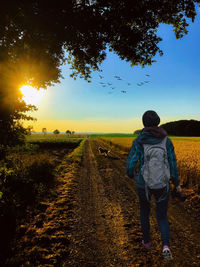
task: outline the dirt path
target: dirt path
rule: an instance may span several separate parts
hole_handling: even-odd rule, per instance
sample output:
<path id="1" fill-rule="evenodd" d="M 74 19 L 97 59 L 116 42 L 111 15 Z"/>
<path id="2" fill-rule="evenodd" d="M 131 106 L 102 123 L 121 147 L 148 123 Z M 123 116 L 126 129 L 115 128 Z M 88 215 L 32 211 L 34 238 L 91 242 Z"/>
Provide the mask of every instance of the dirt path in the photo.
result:
<path id="1" fill-rule="evenodd" d="M 116 155 L 121 157 L 115 153 L 115 157 L 105 157 L 98 154 L 98 145 L 97 141 L 91 141 L 86 145 L 84 162 L 82 167 L 78 194 L 79 196 L 79 205 L 78 216 L 80 219 L 74 234 L 75 241 L 74 252 L 69 260 L 66 260 L 64 266 L 69 266 L 70 262 L 74 266 L 175 266 L 200 266 L 200 223 L 189 216 L 183 208 L 183 204 L 174 199 L 170 200 L 169 219 L 171 230 L 171 246 L 173 254 L 173 261 L 163 261 L 161 254 L 161 248 L 160 235 L 155 216 L 154 205 L 152 205 L 151 227 L 152 231 L 153 247 L 150 252 L 146 252 L 141 245 L 142 238 L 140 228 L 138 202 L 135 185 L 134 181 L 130 180 L 125 174 L 125 158 L 117 159 Z"/>
<path id="2" fill-rule="evenodd" d="M 178 202 L 174 199 L 170 200 L 169 217 L 171 233 L 171 245 L 173 256 L 173 260 L 169 261 L 163 261 L 161 254 L 161 247 L 160 236 L 154 212 L 154 205 L 152 205 L 151 227 L 152 231 L 153 248 L 147 252 L 141 245 L 142 234 L 140 230 L 139 209 L 135 183 L 125 175 L 125 156 L 119 151 L 113 151 L 110 157 L 99 155 L 98 150 L 99 143 L 95 140 L 87 140 L 85 147 L 83 164 L 79 169 L 75 168 L 64 172 L 56 189 L 55 197 L 48 203 L 44 203 L 44 208 L 32 221 L 20 237 L 20 241 L 16 245 L 17 249 L 17 253 L 10 262 L 14 264 L 18 261 L 19 266 L 99 266 L 103 267 L 112 266 L 200 266 L 200 223 L 184 211 L 183 203 Z"/>

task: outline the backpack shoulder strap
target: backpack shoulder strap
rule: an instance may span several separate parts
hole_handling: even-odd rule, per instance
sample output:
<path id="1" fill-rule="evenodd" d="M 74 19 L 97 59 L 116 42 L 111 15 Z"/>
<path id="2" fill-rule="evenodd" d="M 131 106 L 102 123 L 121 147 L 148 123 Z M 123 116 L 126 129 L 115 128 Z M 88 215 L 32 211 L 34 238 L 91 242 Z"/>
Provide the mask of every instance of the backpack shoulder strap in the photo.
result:
<path id="1" fill-rule="evenodd" d="M 161 146 L 165 149 L 166 149 L 167 137 L 168 136 L 164 137 L 160 143 Z"/>

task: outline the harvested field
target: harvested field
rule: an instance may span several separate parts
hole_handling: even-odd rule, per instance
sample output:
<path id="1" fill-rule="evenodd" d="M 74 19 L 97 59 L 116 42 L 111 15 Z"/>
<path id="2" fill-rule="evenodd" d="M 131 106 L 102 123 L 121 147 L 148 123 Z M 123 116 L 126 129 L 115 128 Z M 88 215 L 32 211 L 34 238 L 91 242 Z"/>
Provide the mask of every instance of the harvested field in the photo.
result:
<path id="1" fill-rule="evenodd" d="M 200 137 L 170 137 L 174 145 L 174 147 L 177 159 L 177 164 L 179 172 L 181 178 L 181 182 L 186 189 L 193 189 L 195 192 L 200 193 Z M 134 139 L 133 137 L 131 138 L 126 137 L 122 138 L 115 138 L 103 137 L 103 139 L 107 144 L 115 146 L 128 153 Z"/>

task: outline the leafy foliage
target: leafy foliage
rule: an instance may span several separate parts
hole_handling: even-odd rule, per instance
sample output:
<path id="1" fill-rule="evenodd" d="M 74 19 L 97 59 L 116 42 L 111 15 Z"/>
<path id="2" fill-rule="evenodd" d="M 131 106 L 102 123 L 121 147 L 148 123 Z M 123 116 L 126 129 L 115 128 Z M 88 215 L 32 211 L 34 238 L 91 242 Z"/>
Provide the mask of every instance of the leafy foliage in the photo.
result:
<path id="1" fill-rule="evenodd" d="M 21 119 L 33 120 L 34 119 L 29 116 L 25 116 L 24 112 L 36 110 L 35 106 L 27 105 L 23 102 L 19 103 L 20 107 L 16 108 L 16 105 L 13 105 L 11 109 L 9 106 L 0 107 L 0 119 L 1 117 L 0 125 L 0 144 L 4 146 L 12 146 L 18 144 L 23 144 L 25 140 L 24 137 L 27 133 L 28 134 L 29 130 L 24 128 L 20 122 Z"/>
<path id="2" fill-rule="evenodd" d="M 106 48 L 118 54 L 120 58 L 129 61 L 133 65 L 141 64 L 142 66 L 153 63 L 152 57 L 158 52 L 162 55 L 162 51 L 158 48 L 158 43 L 162 40 L 157 34 L 157 29 L 160 23 L 164 23 L 173 25 L 176 37 L 180 38 L 187 33 L 187 18 L 194 20 L 196 14 L 195 9 L 195 4 L 200 2 L 197 0 L 168 0 L 160 1 L 154 0 L 150 1 L 146 0 L 134 1 L 128 0 L 124 1 L 118 0 L 92 0 L 44 1 L 32 0 L 29 1 L 17 0 L 14 3 L 10 1 L 6 1 L 1 8 L 0 14 L 1 20 L 0 36 L 1 44 L 1 60 L 7 63 L 7 68 L 16 64 L 14 69 L 20 76 L 22 83 L 29 81 L 32 85 L 37 86 L 44 87 L 58 81 L 61 76 L 59 67 L 66 59 L 73 69 L 72 77 L 76 77 L 79 73 L 82 77 L 88 78 L 91 70 L 97 70 L 106 56 Z M 67 51 L 67 57 L 65 57 L 65 51 Z"/>
<path id="3" fill-rule="evenodd" d="M 38 110 L 34 105 L 28 105 L 21 99 L 22 97 L 19 90 L 18 83 L 15 84 L 13 80 L 17 77 L 13 76 L 9 76 L 9 75 L 4 68 L 3 62 L 1 67 L 1 60 L 0 63 L 0 118 L 0 144 L 4 149 L 8 146 L 11 146 L 16 144 L 20 144 L 24 142 L 24 135 L 28 133 L 29 129 L 26 130 L 21 124 L 21 120 L 34 120 L 31 116 L 26 115 L 26 112 L 31 111 Z"/>

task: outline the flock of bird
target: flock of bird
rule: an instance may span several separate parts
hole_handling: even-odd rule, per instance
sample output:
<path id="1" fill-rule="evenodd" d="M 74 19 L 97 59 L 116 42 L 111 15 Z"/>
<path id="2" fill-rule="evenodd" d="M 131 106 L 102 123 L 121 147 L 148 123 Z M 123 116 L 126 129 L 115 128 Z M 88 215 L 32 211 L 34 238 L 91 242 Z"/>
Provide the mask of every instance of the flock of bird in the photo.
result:
<path id="1" fill-rule="evenodd" d="M 99 84 L 103 87 L 105 87 L 110 86 L 112 90 L 116 89 L 116 87 L 114 87 L 112 83 L 108 82 L 104 82 L 103 81 L 99 82 Z M 142 81 L 138 83 L 137 82 L 137 86 L 142 86 L 149 83 L 151 81 L 147 80 L 144 80 L 146 81 Z M 119 81 L 123 81 L 123 80 L 120 76 L 114 75 L 114 78 L 118 80 Z M 121 93 L 126 94 L 127 92 L 127 90 L 121 90 Z M 102 80 L 104 79 L 104 76 L 100 75 L 99 74 L 99 78 Z M 149 78 L 150 76 L 149 74 L 145 74 L 146 78 Z M 126 82 L 128 86 L 131 86 L 131 83 L 130 82 Z M 112 94 L 113 92 L 114 91 L 109 91 L 108 94 Z"/>

